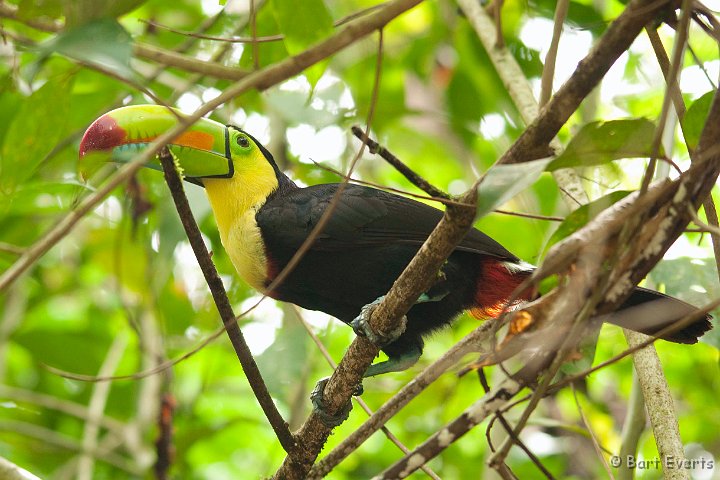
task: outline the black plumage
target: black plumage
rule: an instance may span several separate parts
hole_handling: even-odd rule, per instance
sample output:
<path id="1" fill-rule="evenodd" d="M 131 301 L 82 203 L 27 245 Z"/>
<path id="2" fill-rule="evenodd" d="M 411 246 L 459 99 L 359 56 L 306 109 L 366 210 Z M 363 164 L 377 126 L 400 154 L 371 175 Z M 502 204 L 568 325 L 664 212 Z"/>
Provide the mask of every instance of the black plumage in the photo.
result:
<path id="1" fill-rule="evenodd" d="M 346 185 L 329 220 L 300 262 L 285 280 L 270 293 L 273 297 L 313 310 L 321 310 L 349 324 L 359 313 L 362 307 L 385 294 L 439 221 L 443 212 L 423 203 L 372 188 L 352 184 Z M 436 300 L 415 304 L 408 313 L 407 329 L 401 337 L 383 349 L 391 358 L 422 350 L 423 336 L 448 324 L 464 310 L 489 311 L 494 306 L 481 303 L 499 299 L 501 303 L 531 271 L 531 267 L 521 264 L 518 258 L 493 239 L 476 229 L 471 229 L 448 259 L 435 285 L 426 295 Z M 269 282 L 285 266 L 319 221 L 336 194 L 340 184 L 328 184 L 299 188 L 286 177 L 280 180 L 280 187 L 257 212 L 256 220 L 261 232 L 269 264 Z M 694 343 L 699 335 L 711 327 L 707 318 L 667 339 L 683 343 Z M 661 298 L 672 298 L 646 289 L 638 289 L 625 306 L 630 306 Z M 671 300 L 678 318 L 696 309 L 678 300 Z M 651 334 L 662 326 L 652 322 L 640 329 Z"/>

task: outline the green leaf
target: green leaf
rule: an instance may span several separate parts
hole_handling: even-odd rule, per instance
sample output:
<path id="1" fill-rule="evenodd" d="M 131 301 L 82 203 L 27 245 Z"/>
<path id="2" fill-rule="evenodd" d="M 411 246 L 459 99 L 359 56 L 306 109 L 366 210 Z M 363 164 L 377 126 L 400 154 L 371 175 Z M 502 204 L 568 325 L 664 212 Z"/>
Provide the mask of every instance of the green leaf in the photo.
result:
<path id="1" fill-rule="evenodd" d="M 683 132 L 688 148 L 694 150 L 698 146 L 699 139 L 706 122 L 711 104 L 715 94 L 714 90 L 705 94 L 696 100 L 688 109 L 681 122 Z"/>
<path id="2" fill-rule="evenodd" d="M 104 18 L 63 32 L 46 43 L 42 45 L 38 62 L 42 62 L 53 52 L 63 55 L 74 60 L 107 70 L 123 78 L 132 78 L 133 74 L 130 65 L 132 51 L 131 38 L 128 32 L 115 20 Z"/>
<path id="3" fill-rule="evenodd" d="M 300 4 L 293 0 L 272 0 L 275 16 L 284 38 L 284 42 L 289 53 L 293 55 L 301 52 L 331 34 L 333 29 L 332 17 L 323 0 L 305 0 Z"/>
<path id="4" fill-rule="evenodd" d="M 49 81 L 24 101 L 6 133 L 0 158 L 0 187 L 6 192 L 14 190 L 17 185 L 31 177 L 44 158 L 51 152 L 64 132 L 65 123 L 70 107 L 70 96 L 66 93 L 70 90 L 71 80 L 64 78 Z"/>
<path id="5" fill-rule="evenodd" d="M 495 209 L 534 183 L 552 159 L 548 158 L 518 164 L 493 166 L 485 174 L 478 188 L 478 205 L 476 217 L 480 217 Z"/>
<path id="6" fill-rule="evenodd" d="M 618 159 L 642 157 L 646 158 L 652 156 L 652 144 L 656 128 L 653 122 L 643 118 L 633 119 L 615 120 L 604 122 L 593 122 L 586 125 L 573 137 L 565 151 L 549 165 L 548 170 L 553 171 L 561 168 L 602 165 Z M 662 147 L 657 154 L 664 156 Z"/>
<path id="7" fill-rule="evenodd" d="M 111 2 L 92 0 L 63 0 L 63 9 L 66 19 L 66 25 L 71 26 L 78 26 L 104 17 L 109 18 L 116 18 L 135 9 L 147 0 L 115 0 Z"/>
<path id="8" fill-rule="evenodd" d="M 330 35 L 333 30 L 333 22 L 332 17 L 323 0 L 306 0 L 301 3 L 291 0 L 273 0 L 272 4 L 275 17 L 284 37 L 284 43 L 288 52 L 292 55 L 300 53 Z M 320 62 L 304 72 L 313 87 L 325 71 L 326 62 Z"/>
<path id="9" fill-rule="evenodd" d="M 548 242 L 548 248 L 563 239 L 569 236 L 584 226 L 601 212 L 628 195 L 632 192 L 622 190 L 612 192 L 598 199 L 581 206 L 568 215 L 555 231 Z"/>

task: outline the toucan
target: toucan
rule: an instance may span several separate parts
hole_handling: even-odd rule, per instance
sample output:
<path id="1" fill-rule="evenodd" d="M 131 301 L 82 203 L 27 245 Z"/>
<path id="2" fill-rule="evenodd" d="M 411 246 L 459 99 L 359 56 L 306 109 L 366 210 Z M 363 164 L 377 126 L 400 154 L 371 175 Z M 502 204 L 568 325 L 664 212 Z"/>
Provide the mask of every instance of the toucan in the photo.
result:
<path id="1" fill-rule="evenodd" d="M 386 293 L 440 220 L 443 212 L 426 204 L 395 194 L 361 185 L 347 184 L 335 201 L 340 184 L 322 184 L 301 188 L 281 171 L 270 152 L 250 134 L 237 127 L 202 118 L 170 142 L 168 146 L 187 181 L 204 187 L 214 214 L 222 243 L 241 278 L 257 290 L 275 299 L 295 304 L 306 309 L 322 311 L 353 326 L 362 309 Z M 403 333 L 380 346 L 390 359 L 372 365 L 364 375 L 369 376 L 405 369 L 415 363 L 422 353 L 425 336 L 449 324 L 465 310 L 480 319 L 494 318 L 510 306 L 507 300 L 534 269 L 489 236 L 474 228 L 469 231 L 444 264 L 435 283 L 407 313 L 407 324 Z M 79 148 L 80 158 L 91 152 L 112 151 L 117 162 L 128 158 L 124 151 L 137 151 L 178 124 L 181 112 L 157 105 L 133 105 L 110 111 L 93 122 L 83 136 Z M 620 308 L 629 310 L 638 305 L 658 304 L 658 308 L 643 311 L 633 320 L 616 321 L 610 315 L 606 320 L 650 335 L 698 309 L 682 301 L 654 291 L 638 287 Z M 306 239 L 332 201 L 338 202 L 332 215 L 305 255 L 284 281 L 272 288 L 268 288 Z M 707 315 L 687 327 L 663 338 L 671 342 L 692 344 L 712 326 Z M 528 300 L 532 294 L 528 292 L 519 296 L 518 300 Z M 161 169 L 155 160 L 147 165 L 152 168 Z"/>

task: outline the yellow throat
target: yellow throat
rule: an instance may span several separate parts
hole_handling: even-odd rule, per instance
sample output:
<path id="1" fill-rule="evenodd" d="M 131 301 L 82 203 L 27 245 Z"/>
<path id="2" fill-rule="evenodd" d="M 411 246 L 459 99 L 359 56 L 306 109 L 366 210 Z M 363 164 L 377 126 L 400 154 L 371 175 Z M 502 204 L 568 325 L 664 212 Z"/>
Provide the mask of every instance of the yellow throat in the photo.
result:
<path id="1" fill-rule="evenodd" d="M 278 181 L 273 168 L 258 150 L 252 157 L 235 162 L 235 174 L 231 179 L 217 178 L 204 178 L 203 182 L 216 220 L 222 243 L 238 273 L 242 279 L 258 291 L 263 291 L 267 277 L 267 259 L 261 234 L 255 218 L 256 212 L 265 202 L 270 194 L 278 188 Z"/>

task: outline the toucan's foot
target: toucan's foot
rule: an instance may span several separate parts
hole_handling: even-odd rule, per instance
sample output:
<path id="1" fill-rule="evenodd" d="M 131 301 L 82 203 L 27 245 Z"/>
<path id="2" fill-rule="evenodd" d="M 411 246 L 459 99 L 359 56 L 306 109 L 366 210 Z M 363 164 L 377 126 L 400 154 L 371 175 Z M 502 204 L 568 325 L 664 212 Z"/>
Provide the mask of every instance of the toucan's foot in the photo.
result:
<path id="1" fill-rule="evenodd" d="M 371 365 L 366 371 L 363 376 L 366 377 L 370 377 L 386 373 L 403 371 L 414 365 L 419 359 L 422 354 L 422 348 L 416 348 L 405 352 L 399 356 L 391 357 L 386 361 L 385 361 Z"/>
<path id="2" fill-rule="evenodd" d="M 350 324 L 357 335 L 366 337 L 372 343 L 378 347 L 382 348 L 393 342 L 403 334 L 406 328 L 407 322 L 407 317 L 403 316 L 397 327 L 386 335 L 381 334 L 373 329 L 369 324 L 369 320 L 373 310 L 380 304 L 384 297 L 383 295 L 368 305 L 363 306 L 360 313 Z"/>
<path id="3" fill-rule="evenodd" d="M 330 378 L 329 376 L 319 380 L 311 393 L 310 397 L 314 410 L 318 415 L 323 424 L 330 428 L 336 427 L 343 423 L 347 419 L 352 408 L 352 402 L 350 399 L 347 403 L 337 414 L 331 414 L 327 412 L 324 402 L 324 389 Z M 363 392 L 363 386 L 361 384 L 357 386 L 353 396 L 360 396 Z"/>

